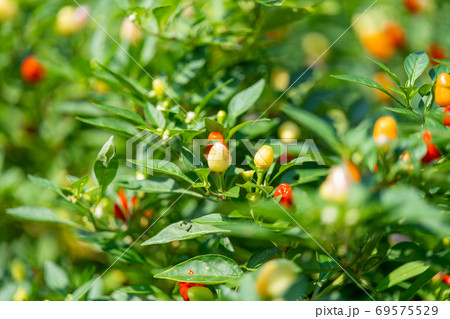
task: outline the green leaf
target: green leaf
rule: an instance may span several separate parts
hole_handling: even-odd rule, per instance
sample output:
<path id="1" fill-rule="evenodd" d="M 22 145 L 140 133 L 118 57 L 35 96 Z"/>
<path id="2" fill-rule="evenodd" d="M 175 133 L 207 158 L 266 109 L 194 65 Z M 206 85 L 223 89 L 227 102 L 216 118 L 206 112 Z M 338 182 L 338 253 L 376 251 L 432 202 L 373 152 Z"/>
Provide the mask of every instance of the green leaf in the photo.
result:
<path id="1" fill-rule="evenodd" d="M 136 127 L 128 122 L 114 118 L 103 117 L 95 118 L 86 118 L 76 117 L 78 120 L 87 124 L 95 126 L 100 128 L 109 130 L 126 136 L 126 137 L 135 135 L 139 132 Z"/>
<path id="2" fill-rule="evenodd" d="M 208 180 L 208 177 L 211 172 L 212 171 L 208 168 L 198 168 L 200 169 L 196 169 L 195 172 L 200 179 L 201 179 L 202 183 L 201 182 L 202 186 L 200 187 L 205 187 L 209 188 L 210 186 L 210 184 Z"/>
<path id="3" fill-rule="evenodd" d="M 231 220 L 227 217 L 223 215 L 216 213 L 212 214 L 208 214 L 198 218 L 192 220 L 192 222 L 200 224 L 219 225 L 225 225 L 230 224 Z"/>
<path id="4" fill-rule="evenodd" d="M 262 79 L 250 87 L 240 92 L 233 97 L 230 102 L 228 106 L 228 120 L 231 126 L 235 121 L 239 116 L 243 114 L 253 106 L 258 99 L 262 93 L 265 85 L 265 81 L 266 80 Z"/>
<path id="5" fill-rule="evenodd" d="M 89 180 L 89 176 L 84 176 L 84 177 L 77 180 L 71 184 L 71 187 L 79 193 L 82 191 L 87 184 Z"/>
<path id="6" fill-rule="evenodd" d="M 408 301 L 427 283 L 438 273 L 436 271 L 430 268 L 431 269 L 428 269 L 418 277 L 408 289 L 400 296 L 399 300 L 402 301 Z"/>
<path id="7" fill-rule="evenodd" d="M 446 59 L 436 59 L 434 58 L 432 59 L 440 64 L 447 65 L 445 66 L 450 66 L 450 60 Z"/>
<path id="8" fill-rule="evenodd" d="M 413 116 L 411 117 L 417 118 L 416 114 L 415 113 L 408 109 L 396 107 L 386 107 L 384 108 L 395 113 L 406 115 Z"/>
<path id="9" fill-rule="evenodd" d="M 154 178 L 142 180 L 137 180 L 133 178 L 133 179 L 119 181 L 115 183 L 119 187 L 136 191 L 153 194 L 172 193 L 178 193 L 195 196 L 195 197 L 204 198 L 201 194 L 183 189 L 173 180 L 168 178 Z"/>
<path id="10" fill-rule="evenodd" d="M 135 82 L 131 79 L 121 74 L 115 72 L 103 65 L 99 64 L 98 64 L 101 68 L 109 74 L 113 76 L 123 87 L 128 89 L 135 97 L 142 101 L 147 101 L 147 94 L 148 92 L 137 83 Z"/>
<path id="11" fill-rule="evenodd" d="M 429 94 L 430 94 L 431 90 L 432 90 L 433 86 L 432 84 L 423 84 L 418 90 L 419 94 L 423 97 Z"/>
<path id="12" fill-rule="evenodd" d="M 380 85 L 380 84 L 373 80 L 362 76 L 356 75 L 332 75 L 331 77 L 338 79 L 363 85 L 368 87 L 377 89 L 387 94 L 389 94 L 389 92 Z"/>
<path id="13" fill-rule="evenodd" d="M 134 122 L 139 124 L 144 125 L 146 124 L 142 117 L 135 113 L 129 110 L 122 108 L 119 107 L 106 105 L 102 104 L 94 103 L 94 105 L 102 109 L 110 112 L 123 118 Z"/>
<path id="14" fill-rule="evenodd" d="M 171 162 L 164 160 L 150 160 L 142 161 L 130 160 L 128 161 L 138 166 L 146 168 L 152 171 L 169 175 L 178 177 L 186 181 L 191 184 L 195 183 L 189 177 L 185 175 L 181 169 L 175 164 Z"/>
<path id="15" fill-rule="evenodd" d="M 183 146 L 181 152 L 182 159 L 187 168 L 188 168 L 193 171 L 202 166 L 202 163 L 200 159 L 193 153 L 187 148 Z M 198 163 L 199 164 L 194 164 L 194 163 Z"/>
<path id="16" fill-rule="evenodd" d="M 263 5 L 268 6 L 281 6 L 286 1 L 284 0 L 257 0 L 255 1 Z"/>
<path id="17" fill-rule="evenodd" d="M 383 70 L 395 81 L 398 86 L 401 86 L 401 83 L 397 75 L 396 75 L 384 64 L 383 63 L 369 57 L 368 57 L 370 60 L 376 64 Z"/>
<path id="18" fill-rule="evenodd" d="M 298 157 L 288 163 L 281 165 L 277 173 L 271 180 L 268 184 L 272 184 L 275 179 L 283 173 L 283 172 L 296 165 L 300 165 L 305 162 L 307 161 L 313 161 L 313 159 L 311 159 L 309 160 L 309 157 Z"/>
<path id="19" fill-rule="evenodd" d="M 248 261 L 246 265 L 246 267 L 252 269 L 256 268 L 260 266 L 267 261 L 280 253 L 280 249 L 276 247 L 272 247 L 270 248 L 264 249 L 257 252 L 252 255 Z"/>
<path id="20" fill-rule="evenodd" d="M 144 113 L 145 117 L 154 127 L 164 129 L 166 125 L 166 120 L 163 113 L 155 108 L 150 102 L 147 102 L 145 106 L 144 107 Z"/>
<path id="21" fill-rule="evenodd" d="M 163 294 L 161 290 L 157 287 L 152 285 L 143 284 L 141 285 L 132 285 L 123 287 L 117 290 L 117 291 L 129 294 Z"/>
<path id="22" fill-rule="evenodd" d="M 225 139 L 227 136 L 227 131 L 224 126 L 216 121 L 206 117 L 204 119 L 205 126 L 208 132 L 217 132 L 221 133 L 224 137 Z"/>
<path id="23" fill-rule="evenodd" d="M 430 266 L 425 263 L 426 262 L 420 261 L 415 261 L 404 264 L 393 271 L 387 276 L 383 278 L 377 287 L 377 291 L 383 291 L 413 277 L 417 276 L 425 272 Z"/>
<path id="24" fill-rule="evenodd" d="M 45 187 L 46 188 L 55 192 L 61 196 L 65 198 L 65 196 L 59 187 L 50 181 L 46 179 L 39 177 L 31 175 L 28 175 L 28 177 L 34 184 Z"/>
<path id="25" fill-rule="evenodd" d="M 235 198 L 239 198 L 240 187 L 238 186 L 234 186 L 234 187 L 230 189 L 226 192 L 225 192 L 221 195 L 228 197 Z"/>
<path id="26" fill-rule="evenodd" d="M 233 260 L 227 257 L 220 255 L 202 255 L 190 259 L 154 276 L 156 278 L 187 282 L 198 283 L 209 285 L 224 283 L 233 280 L 237 280 L 243 276 L 243 272 L 237 263 Z M 187 275 L 191 270 L 193 275 Z"/>
<path id="27" fill-rule="evenodd" d="M 202 110 L 220 90 L 232 82 L 233 82 L 233 79 L 229 79 L 223 83 L 206 94 L 206 95 L 199 104 L 196 108 L 196 110 Z"/>
<path id="28" fill-rule="evenodd" d="M 260 120 L 256 120 L 244 122 L 239 124 L 235 126 L 229 130 L 228 135 L 226 139 L 227 142 L 237 131 L 238 131 L 246 126 L 257 122 L 266 121 L 270 121 L 270 119 L 258 119 Z"/>
<path id="29" fill-rule="evenodd" d="M 51 261 L 46 260 L 44 267 L 44 279 L 46 284 L 48 288 L 64 296 L 67 295 L 69 287 L 70 282 L 67 274 L 65 270 L 56 264 Z"/>
<path id="30" fill-rule="evenodd" d="M 114 136 L 111 136 L 107 142 L 103 146 L 98 155 L 95 163 L 94 164 L 94 173 L 99 185 L 102 189 L 102 193 L 104 193 L 109 184 L 113 181 L 117 173 L 119 163 L 117 158 L 115 157 L 115 153 Z"/>
<path id="31" fill-rule="evenodd" d="M 421 51 L 422 52 L 414 53 L 410 54 L 405 60 L 404 65 L 405 70 L 408 76 L 408 81 L 406 85 L 410 87 L 414 85 L 416 81 L 420 76 L 425 71 L 428 66 L 430 61 L 428 56 L 425 52 Z"/>
<path id="32" fill-rule="evenodd" d="M 153 9 L 153 14 L 158 22 L 158 25 L 160 29 L 161 30 L 167 22 L 171 15 L 174 13 L 177 8 L 179 4 L 180 0 L 160 0 L 158 1 L 157 2 L 157 7 Z"/>
<path id="33" fill-rule="evenodd" d="M 81 299 L 85 294 L 89 292 L 92 287 L 91 287 L 97 279 L 98 278 L 94 278 L 86 282 L 79 287 L 71 294 L 72 296 L 70 300 L 73 301 L 77 301 Z"/>
<path id="34" fill-rule="evenodd" d="M 193 223 L 189 221 L 181 221 L 170 225 L 163 229 L 158 234 L 144 242 L 142 245 L 152 245 L 172 242 L 175 241 L 186 240 L 196 238 L 202 236 L 211 234 L 224 233 L 231 232 L 228 230 L 224 230 L 208 224 L 203 224 Z"/>
<path id="35" fill-rule="evenodd" d="M 24 220 L 38 222 L 56 223 L 63 224 L 70 226 L 74 226 L 77 227 L 78 225 L 68 220 L 63 219 L 57 215 L 51 210 L 47 208 L 41 207 L 37 207 L 23 206 L 21 207 L 6 209 L 6 213 L 17 218 Z"/>
<path id="36" fill-rule="evenodd" d="M 294 108 L 291 106 L 283 106 L 282 111 L 287 115 L 294 121 L 307 128 L 314 133 L 320 137 L 339 154 L 341 153 L 342 147 L 340 142 L 339 142 L 333 129 L 329 124 L 320 118 L 313 114 L 306 111 Z"/>

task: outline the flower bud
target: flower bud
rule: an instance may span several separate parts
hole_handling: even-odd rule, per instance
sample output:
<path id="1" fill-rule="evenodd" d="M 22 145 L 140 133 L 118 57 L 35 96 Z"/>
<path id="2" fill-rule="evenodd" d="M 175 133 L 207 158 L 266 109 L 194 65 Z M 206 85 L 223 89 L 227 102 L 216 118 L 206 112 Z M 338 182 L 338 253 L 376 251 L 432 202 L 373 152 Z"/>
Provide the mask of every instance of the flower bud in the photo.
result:
<path id="1" fill-rule="evenodd" d="M 191 111 L 189 112 L 187 112 L 185 122 L 187 124 L 191 123 L 195 118 L 195 113 Z"/>
<path id="2" fill-rule="evenodd" d="M 278 134 L 279 138 L 281 139 L 283 143 L 287 144 L 296 142 L 300 137 L 301 132 L 300 129 L 297 124 L 291 121 L 286 121 L 279 127 Z"/>
<path id="3" fill-rule="evenodd" d="M 215 172 L 222 173 L 226 171 L 231 164 L 231 157 L 228 149 L 222 143 L 218 142 L 212 146 L 207 157 L 208 165 L 211 170 Z"/>
<path id="4" fill-rule="evenodd" d="M 158 99 L 160 99 L 164 96 L 165 92 L 165 86 L 162 80 L 158 78 L 152 81 L 152 88 L 155 95 Z"/>
<path id="5" fill-rule="evenodd" d="M 255 155 L 254 160 L 254 162 L 257 168 L 264 171 L 268 169 L 270 167 L 274 160 L 274 156 L 273 149 L 271 146 L 265 145 L 259 149 Z"/>
<path id="6" fill-rule="evenodd" d="M 282 205 L 287 208 L 289 208 L 293 207 L 293 198 L 292 189 L 290 185 L 286 183 L 282 183 L 277 187 L 273 196 L 275 198 L 281 196 L 280 203 Z"/>
<path id="7" fill-rule="evenodd" d="M 385 116 L 378 119 L 375 124 L 373 132 L 373 136 L 375 143 L 378 147 L 384 147 L 394 140 L 398 138 L 398 131 L 396 121 L 391 116 Z"/>
<path id="8" fill-rule="evenodd" d="M 247 170 L 249 171 L 244 171 L 240 173 L 245 182 L 252 182 L 255 171 L 253 170 Z"/>
<path id="9" fill-rule="evenodd" d="M 217 121 L 221 124 L 223 124 L 226 116 L 226 112 L 222 110 L 220 110 L 217 114 Z"/>
<path id="10" fill-rule="evenodd" d="M 16 1 L 12 0 L 0 0 L 0 21 L 6 21 L 11 20 L 15 18 L 19 10 L 19 7 Z"/>
<path id="11" fill-rule="evenodd" d="M 257 293 L 264 299 L 268 299 L 281 297 L 287 290 L 297 279 L 297 266 L 292 261 L 285 259 L 275 259 L 265 263 L 260 269 L 255 282 Z"/>
<path id="12" fill-rule="evenodd" d="M 140 42 L 143 36 L 143 35 L 142 31 L 138 28 L 130 18 L 125 18 L 122 23 L 120 33 L 121 39 L 133 45 L 135 45 Z"/>

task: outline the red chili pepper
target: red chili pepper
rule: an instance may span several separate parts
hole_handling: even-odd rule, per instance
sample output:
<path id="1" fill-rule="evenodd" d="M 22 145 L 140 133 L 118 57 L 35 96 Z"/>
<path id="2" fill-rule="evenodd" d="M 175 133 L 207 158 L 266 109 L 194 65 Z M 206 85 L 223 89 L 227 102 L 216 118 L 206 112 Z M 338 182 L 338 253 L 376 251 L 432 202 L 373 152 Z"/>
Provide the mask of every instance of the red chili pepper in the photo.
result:
<path id="1" fill-rule="evenodd" d="M 128 215 L 130 214 L 130 212 L 128 204 L 128 200 L 125 193 L 123 189 L 121 189 L 123 188 L 119 189 L 118 194 L 119 199 L 122 206 L 125 210 Z"/>
<path id="2" fill-rule="evenodd" d="M 443 121 L 444 125 L 449 126 L 450 126 L 450 106 L 447 106 L 444 111 Z"/>
<path id="3" fill-rule="evenodd" d="M 131 202 L 133 209 L 137 207 L 138 201 L 138 200 L 137 196 L 133 196 L 131 200 Z"/>
<path id="4" fill-rule="evenodd" d="M 432 138 L 431 134 L 429 130 L 427 130 L 423 135 L 423 140 L 425 143 L 427 148 L 427 152 L 421 160 L 421 161 L 425 163 L 429 163 L 435 160 L 440 157 L 441 157 L 441 154 L 433 142 L 432 144 Z"/>
<path id="5" fill-rule="evenodd" d="M 44 65 L 40 62 L 36 60 L 36 55 L 30 55 L 24 59 L 21 65 L 21 71 L 22 79 L 27 83 L 32 84 L 36 84 L 40 82 L 44 79 L 46 73 L 46 69 Z"/>
<path id="6" fill-rule="evenodd" d="M 444 275 L 442 278 L 442 282 L 445 283 L 450 286 L 450 275 Z"/>
<path id="7" fill-rule="evenodd" d="M 293 198 L 292 189 L 290 185 L 286 183 L 281 183 L 276 189 L 273 197 L 275 198 L 281 196 L 280 202 L 283 206 L 288 208 L 292 208 L 293 204 Z"/>
<path id="8" fill-rule="evenodd" d="M 179 282 L 179 290 L 181 295 L 185 301 L 189 301 L 189 298 L 187 293 L 189 289 L 189 288 L 197 286 L 202 287 L 207 287 L 203 284 L 192 283 L 186 282 Z M 190 275 L 194 274 L 192 270 L 189 270 L 188 275 Z"/>
<path id="9" fill-rule="evenodd" d="M 116 217 L 124 222 L 126 222 L 127 219 L 126 218 L 123 212 L 122 213 L 122 209 L 118 206 L 120 205 L 114 204 L 114 213 Z"/>
<path id="10" fill-rule="evenodd" d="M 228 147 L 224 139 L 222 134 L 218 132 L 211 132 L 208 137 L 208 141 L 207 139 L 208 144 L 206 148 L 206 152 L 205 153 L 207 157 L 209 153 L 214 144 L 218 142 L 225 146 L 228 150 Z"/>

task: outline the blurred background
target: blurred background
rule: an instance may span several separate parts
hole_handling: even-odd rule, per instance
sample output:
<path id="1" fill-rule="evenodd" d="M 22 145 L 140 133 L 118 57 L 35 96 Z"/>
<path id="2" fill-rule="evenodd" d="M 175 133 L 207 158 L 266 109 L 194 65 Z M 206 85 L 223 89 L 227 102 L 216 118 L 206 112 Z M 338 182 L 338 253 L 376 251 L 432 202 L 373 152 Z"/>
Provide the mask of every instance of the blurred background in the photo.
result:
<path id="1" fill-rule="evenodd" d="M 146 73 L 163 80 L 187 107 L 211 89 L 232 79 L 209 103 L 209 112 L 214 113 L 242 86 L 265 77 L 271 86 L 265 91 L 258 108 L 247 117 L 253 118 L 273 102 L 293 83 L 292 87 L 270 110 L 265 116 L 277 118 L 280 106 L 287 100 L 309 111 L 336 119 L 336 130 L 342 132 L 368 118 L 375 118 L 384 113 L 383 107 L 393 103 L 388 97 L 359 86 L 341 82 L 329 76 L 333 74 L 356 74 L 368 77 L 390 86 L 390 80 L 377 73 L 378 68 L 367 56 L 382 61 L 398 74 L 403 74 L 403 60 L 411 52 L 424 51 L 436 59 L 450 58 L 450 2 L 443 0 L 380 0 L 361 17 L 362 13 L 372 5 L 374 1 L 330 0 L 287 0 L 284 7 L 263 7 L 257 1 L 213 0 L 178 1 L 176 5 L 161 7 L 162 1 L 137 1 L 117 0 L 79 1 L 81 8 L 74 1 L 0 0 L 0 261 L 0 300 L 25 300 L 64 299 L 65 295 L 50 289 L 46 271 L 70 274 L 70 285 L 77 286 L 103 271 L 111 259 L 95 245 L 80 241 L 67 227 L 16 221 L 4 212 L 8 208 L 22 206 L 53 206 L 58 200 L 53 193 L 34 184 L 27 178 L 28 174 L 44 177 L 59 185 L 71 185 L 66 175 L 77 176 L 92 175 L 92 165 L 99 150 L 111 134 L 79 121 L 77 117 L 101 115 L 103 111 L 92 106 L 92 101 L 113 105 L 128 103 L 130 94 L 117 87 L 97 65 L 104 65 L 131 78 L 150 91 L 152 80 Z M 138 268 L 122 270 L 120 266 L 107 273 L 98 289 L 91 290 L 88 298 L 96 299 L 113 291 L 124 283 L 135 283 L 143 280 Z M 118 135 L 116 140 L 118 156 L 124 162 L 124 140 Z M 277 123 L 275 119 L 267 134 L 276 135 Z M 41 69 L 28 71 L 36 62 Z M 62 206 L 58 213 L 67 214 Z"/>

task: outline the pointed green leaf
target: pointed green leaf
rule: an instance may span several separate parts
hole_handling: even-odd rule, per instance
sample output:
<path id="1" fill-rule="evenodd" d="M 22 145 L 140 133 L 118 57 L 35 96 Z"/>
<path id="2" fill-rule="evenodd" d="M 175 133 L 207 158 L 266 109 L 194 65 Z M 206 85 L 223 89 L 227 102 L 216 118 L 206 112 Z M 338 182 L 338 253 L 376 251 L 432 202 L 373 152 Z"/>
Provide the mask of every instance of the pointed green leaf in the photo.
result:
<path id="1" fill-rule="evenodd" d="M 224 233 L 231 232 L 228 230 L 221 229 L 211 225 L 194 223 L 189 221 L 181 221 L 170 225 L 165 228 L 153 237 L 144 242 L 142 245 L 152 245 L 184 240 L 193 239 L 202 236 L 211 234 Z"/>
<path id="2" fill-rule="evenodd" d="M 187 282 L 198 283 L 209 285 L 224 283 L 241 278 L 243 275 L 243 271 L 235 261 L 227 257 L 220 255 L 202 255 L 190 259 L 154 276 L 156 278 Z M 188 275 L 190 271 L 194 273 L 192 275 Z"/>

